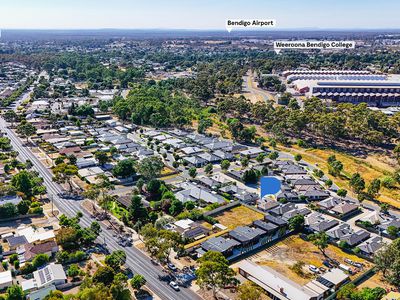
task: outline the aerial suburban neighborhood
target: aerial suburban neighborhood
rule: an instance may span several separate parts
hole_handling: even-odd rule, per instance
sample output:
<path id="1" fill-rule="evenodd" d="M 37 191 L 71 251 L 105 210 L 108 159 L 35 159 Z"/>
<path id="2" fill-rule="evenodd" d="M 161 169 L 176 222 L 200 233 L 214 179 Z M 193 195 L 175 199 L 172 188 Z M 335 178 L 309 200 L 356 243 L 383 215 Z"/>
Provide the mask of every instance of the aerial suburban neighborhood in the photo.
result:
<path id="1" fill-rule="evenodd" d="M 85 25 L 90 10 L 109 9 L 108 14 L 119 12 L 124 20 L 125 12 L 101 0 L 98 8 L 83 5 L 76 18 L 77 26 L 55 26 L 47 11 L 60 12 L 60 22 L 74 22 L 61 16 L 61 10 L 70 11 L 76 1 L 63 5 L 39 0 L 37 4 L 15 3 L 6 7 L 11 15 L 22 16 L 24 4 L 43 17 L 43 26 L 19 25 L 6 16 L 6 28 L 0 34 L 0 300 L 192 299 L 275 300 L 400 300 L 400 33 L 399 29 L 353 30 L 313 24 L 326 30 L 302 30 L 306 25 L 268 29 L 276 20 L 228 20 L 226 30 L 185 25 L 151 30 L 145 25 L 98 29 Z M 156 11 L 165 15 L 173 9 L 164 3 Z M 364 14 L 376 14 L 375 4 L 365 4 L 370 10 Z M 218 5 L 209 3 L 222 17 L 226 15 Z M 385 10 L 400 8 L 392 2 Z M 277 48 L 277 41 L 284 42 L 285 48 Z M 338 5 L 347 9 L 347 4 L 338 1 Z M 269 5 L 253 0 L 266 9 Z M 27 25 L 33 20 L 26 14 Z M 398 28 L 399 23 L 384 28 Z"/>

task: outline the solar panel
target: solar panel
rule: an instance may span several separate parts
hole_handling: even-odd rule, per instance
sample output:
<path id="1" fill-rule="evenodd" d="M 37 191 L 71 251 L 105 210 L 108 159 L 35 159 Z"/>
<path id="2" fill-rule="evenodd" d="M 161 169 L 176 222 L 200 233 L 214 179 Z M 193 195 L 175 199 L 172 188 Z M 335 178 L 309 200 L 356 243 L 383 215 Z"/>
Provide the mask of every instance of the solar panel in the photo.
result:
<path id="1" fill-rule="evenodd" d="M 41 285 L 45 284 L 46 283 L 45 276 L 43 273 L 43 270 L 39 270 L 38 272 L 40 280 Z"/>

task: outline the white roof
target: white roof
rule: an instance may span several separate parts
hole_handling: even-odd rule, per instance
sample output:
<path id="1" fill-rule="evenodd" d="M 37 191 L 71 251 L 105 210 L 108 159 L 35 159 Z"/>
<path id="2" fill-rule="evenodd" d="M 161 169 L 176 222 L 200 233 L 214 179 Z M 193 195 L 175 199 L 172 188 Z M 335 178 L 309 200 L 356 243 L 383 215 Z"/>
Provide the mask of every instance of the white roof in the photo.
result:
<path id="1" fill-rule="evenodd" d="M 188 219 L 183 219 L 178 221 L 177 221 L 173 224 L 176 226 L 181 228 L 185 230 L 190 228 L 190 226 L 193 222 L 192 220 Z"/>
<path id="2" fill-rule="evenodd" d="M 269 267 L 265 266 L 260 266 L 252 262 L 247 260 L 242 260 L 238 265 L 239 268 L 245 272 L 250 275 L 248 278 L 266 290 L 280 299 L 301 300 L 308 300 L 319 296 L 319 294 L 311 290 L 296 283 Z"/>
<path id="3" fill-rule="evenodd" d="M 341 270 L 337 268 L 333 268 L 328 271 L 320 276 L 321 277 L 327 280 L 335 285 L 337 285 L 344 281 L 348 278 L 348 275 L 346 274 Z"/>
<path id="4" fill-rule="evenodd" d="M 55 238 L 55 235 L 53 230 L 46 230 L 42 227 L 34 229 L 34 228 L 30 226 L 25 228 L 17 229 L 19 235 L 21 236 L 25 236 L 26 240 L 27 238 L 28 243 L 33 243 L 37 241 L 43 241 Z"/>
<path id="5" fill-rule="evenodd" d="M 31 279 L 22 281 L 21 284 L 21 286 L 24 292 L 25 291 L 31 290 L 35 288 L 36 288 L 35 280 L 33 278 Z"/>
<path id="6" fill-rule="evenodd" d="M 43 268 L 34 272 L 33 273 L 34 278 L 36 286 L 40 288 L 41 287 L 52 283 L 58 281 L 67 279 L 66 275 L 61 264 L 50 264 Z"/>
<path id="7" fill-rule="evenodd" d="M 0 272 L 0 284 L 2 285 L 8 283 L 12 283 L 12 274 L 10 270 L 2 272 Z"/>

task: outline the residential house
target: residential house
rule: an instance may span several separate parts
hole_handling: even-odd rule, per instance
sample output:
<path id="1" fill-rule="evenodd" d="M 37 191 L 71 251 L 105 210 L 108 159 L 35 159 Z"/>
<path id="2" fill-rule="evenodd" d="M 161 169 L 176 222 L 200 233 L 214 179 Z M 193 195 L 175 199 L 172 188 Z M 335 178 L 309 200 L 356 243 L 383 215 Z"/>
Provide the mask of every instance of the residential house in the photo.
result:
<path id="1" fill-rule="evenodd" d="M 253 228 L 254 227 L 244 226 L 239 226 L 229 232 L 229 237 L 230 237 L 240 242 L 243 247 L 247 247 L 247 246 L 256 244 L 262 237 L 266 236 L 267 233 L 263 230 L 257 227 Z"/>
<path id="2" fill-rule="evenodd" d="M 58 286 L 66 283 L 67 279 L 65 272 L 61 264 L 50 264 L 43 268 L 33 272 L 33 278 L 28 280 L 22 281 L 21 284 L 23 291 L 28 294 L 27 298 L 32 299 L 38 299 L 33 297 L 39 294 L 44 294 L 39 292 L 44 289 L 48 291 L 50 286 L 50 290 L 54 290 Z M 47 295 L 44 295 L 43 298 L 38 298 L 42 299 Z"/>
<path id="3" fill-rule="evenodd" d="M 315 232 L 325 232 L 330 229 L 338 225 L 339 221 L 335 219 L 329 219 L 322 214 L 317 212 L 315 212 L 308 215 L 305 219 L 305 224 L 310 231 Z"/>
<path id="4" fill-rule="evenodd" d="M 363 255 L 368 256 L 372 256 L 380 249 L 385 245 L 381 237 L 379 236 L 375 236 L 368 239 L 357 246 L 360 250 L 360 253 Z"/>
<path id="5" fill-rule="evenodd" d="M 216 251 L 222 253 L 225 257 L 229 257 L 233 252 L 234 248 L 238 247 L 242 244 L 234 239 L 230 239 L 219 236 L 217 237 L 213 237 L 209 239 L 202 243 L 201 244 L 201 248 L 205 251 Z M 201 251 L 200 254 L 202 253 Z"/>
<path id="6" fill-rule="evenodd" d="M 5 271 L 1 272 L 0 273 L 0 290 L 4 290 L 11 286 L 13 283 L 12 274 L 10 270 Z"/>

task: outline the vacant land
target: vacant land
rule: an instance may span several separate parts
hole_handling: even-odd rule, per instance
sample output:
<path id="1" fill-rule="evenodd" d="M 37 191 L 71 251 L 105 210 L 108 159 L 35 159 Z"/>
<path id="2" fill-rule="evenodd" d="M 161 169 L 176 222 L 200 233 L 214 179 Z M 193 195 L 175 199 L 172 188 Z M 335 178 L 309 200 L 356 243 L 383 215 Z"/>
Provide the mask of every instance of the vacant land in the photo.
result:
<path id="1" fill-rule="evenodd" d="M 304 240 L 297 236 L 290 236 L 284 240 L 250 257 L 249 259 L 260 265 L 269 266 L 285 276 L 298 283 L 303 285 L 310 281 L 315 276 L 308 271 L 308 265 L 313 265 L 317 267 L 323 266 L 322 263 L 325 258 L 315 245 Z M 326 253 L 330 258 L 338 260 L 340 263 L 344 263 L 344 259 L 348 258 L 354 261 L 363 263 L 366 270 L 373 266 L 371 263 L 353 255 L 345 253 L 338 248 L 331 245 L 326 249 Z M 304 276 L 301 276 L 290 269 L 296 262 L 304 262 Z"/>
<path id="2" fill-rule="evenodd" d="M 380 274 L 378 273 L 377 273 L 366 281 L 359 285 L 358 288 L 361 289 L 365 287 L 373 288 L 378 287 L 382 287 L 388 290 L 389 290 L 396 287 L 390 285 L 383 281 L 383 280 Z"/>
<path id="3" fill-rule="evenodd" d="M 221 213 L 213 216 L 217 221 L 223 225 L 228 227 L 229 229 L 233 229 L 239 226 L 247 225 L 251 224 L 254 220 L 263 219 L 264 215 L 247 207 L 243 206 L 238 206 L 233 208 L 232 208 Z"/>

